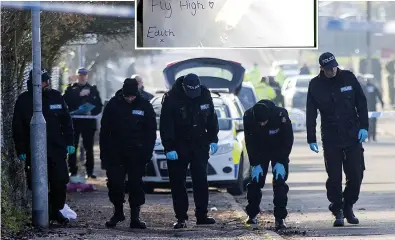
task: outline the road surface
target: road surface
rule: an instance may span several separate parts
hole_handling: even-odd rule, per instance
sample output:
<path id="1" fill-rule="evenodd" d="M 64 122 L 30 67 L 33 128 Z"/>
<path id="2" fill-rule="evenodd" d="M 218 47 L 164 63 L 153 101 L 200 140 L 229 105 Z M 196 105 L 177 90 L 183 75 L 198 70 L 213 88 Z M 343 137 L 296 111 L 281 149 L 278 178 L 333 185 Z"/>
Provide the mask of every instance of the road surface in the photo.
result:
<path id="1" fill-rule="evenodd" d="M 354 207 L 355 213 L 362 223 L 358 226 L 351 226 L 346 223 L 346 227 L 338 228 L 332 228 L 333 218 L 328 210 L 328 204 L 325 187 L 326 175 L 321 151 L 317 154 L 310 151 L 305 139 L 305 133 L 296 133 L 295 142 L 291 157 L 290 173 L 288 182 L 290 187 L 289 198 L 289 215 L 287 221 L 290 229 L 282 233 L 284 238 L 295 239 L 395 239 L 395 230 L 394 226 L 395 218 L 395 176 L 393 167 L 395 155 L 395 138 L 387 134 L 378 136 L 379 142 L 365 144 L 366 169 L 360 199 Z M 261 207 L 264 211 L 261 217 L 265 226 L 269 229 L 273 227 L 272 204 L 272 187 L 269 173 L 264 191 Z M 395 128 L 395 124 L 390 124 L 387 120 L 385 124 L 381 124 L 382 131 L 390 131 Z M 245 196 L 235 198 L 245 207 L 246 203 Z"/>

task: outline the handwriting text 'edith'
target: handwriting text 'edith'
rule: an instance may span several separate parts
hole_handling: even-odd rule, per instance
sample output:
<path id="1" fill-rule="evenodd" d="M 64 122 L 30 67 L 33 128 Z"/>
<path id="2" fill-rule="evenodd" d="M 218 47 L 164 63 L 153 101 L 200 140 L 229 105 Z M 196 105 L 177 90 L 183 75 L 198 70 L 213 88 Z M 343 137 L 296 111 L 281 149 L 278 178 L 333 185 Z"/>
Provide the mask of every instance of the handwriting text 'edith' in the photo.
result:
<path id="1" fill-rule="evenodd" d="M 214 5 L 214 1 L 209 1 L 208 3 L 202 2 L 198 0 L 197 1 L 189 0 L 180 0 L 179 3 L 180 10 L 186 10 L 190 11 L 191 15 L 195 16 L 199 10 L 212 9 L 213 9 Z M 154 13 L 155 9 L 159 9 L 161 11 L 166 11 L 166 13 L 165 17 L 167 18 L 171 18 L 173 11 L 172 1 L 170 0 L 152 0 L 151 12 L 152 11 Z"/>

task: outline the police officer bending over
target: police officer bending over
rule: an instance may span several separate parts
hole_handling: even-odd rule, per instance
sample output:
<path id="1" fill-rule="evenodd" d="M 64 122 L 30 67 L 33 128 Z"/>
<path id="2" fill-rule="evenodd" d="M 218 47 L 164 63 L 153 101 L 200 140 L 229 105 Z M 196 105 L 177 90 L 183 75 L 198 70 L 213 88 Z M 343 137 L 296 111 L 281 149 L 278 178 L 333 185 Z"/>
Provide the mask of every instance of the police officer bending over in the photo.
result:
<path id="1" fill-rule="evenodd" d="M 49 83 L 50 77 L 47 71 L 42 69 L 41 74 L 43 91 L 42 92 L 42 111 L 46 121 L 47 135 L 47 162 L 49 189 L 49 219 L 57 222 L 61 224 L 66 224 L 69 220 L 62 215 L 60 211 L 64 206 L 66 198 L 66 186 L 69 180 L 66 158 L 66 154 L 72 154 L 76 151 L 73 145 L 73 130 L 71 116 L 60 92 L 50 88 Z M 30 137 L 30 124 L 33 114 L 33 95 L 32 72 L 31 70 L 27 83 L 28 91 L 21 94 L 18 98 L 15 105 L 12 125 L 13 129 L 13 137 L 18 158 L 22 161 L 26 161 L 25 168 L 27 178 L 28 188 L 32 190 L 31 179 L 31 160 Z"/>
<path id="2" fill-rule="evenodd" d="M 88 71 L 84 68 L 77 69 L 78 78 L 78 82 L 69 86 L 66 90 L 64 96 L 66 102 L 71 111 L 76 111 L 82 104 L 89 103 L 96 107 L 87 115 L 97 115 L 101 113 L 103 107 L 98 89 L 95 85 L 91 85 L 87 83 L 88 77 Z M 93 174 L 94 166 L 94 152 L 93 154 L 94 137 L 97 126 L 96 119 L 73 119 L 74 133 L 74 140 L 75 148 L 78 148 L 80 134 L 82 136 L 83 146 L 86 152 L 86 171 L 89 178 L 95 179 L 97 177 Z M 76 153 L 69 155 L 69 169 L 71 175 L 74 176 L 77 174 L 78 170 L 76 159 Z"/>
<path id="3" fill-rule="evenodd" d="M 246 210 L 248 215 L 247 224 L 257 224 L 257 216 L 260 211 L 260 206 L 262 195 L 261 189 L 264 187 L 267 173 L 269 169 L 269 163 L 271 162 L 273 172 L 274 212 L 276 229 L 286 228 L 284 221 L 288 213 L 286 208 L 288 199 L 287 195 L 289 188 L 286 182 L 288 175 L 289 156 L 293 147 L 294 137 L 291 122 L 288 116 L 287 110 L 281 107 L 277 107 L 271 100 L 261 100 L 245 112 L 243 119 L 244 123 L 246 144 L 247 150 L 252 168 L 252 180 L 247 186 L 247 195 L 248 203 Z"/>
<path id="4" fill-rule="evenodd" d="M 345 70 L 340 70 L 334 55 L 330 53 L 325 53 L 320 56 L 319 61 L 321 68 L 320 74 L 311 80 L 308 90 L 306 115 L 307 139 L 311 150 L 318 153 L 318 147 L 316 137 L 316 126 L 317 110 L 319 110 L 321 117 L 321 133 L 324 153 L 325 165 L 328 176 L 326 184 L 327 192 L 327 196 L 330 203 L 329 209 L 335 217 L 334 226 L 344 226 L 344 218 L 351 224 L 358 224 L 359 220 L 355 216 L 353 212 L 353 205 L 358 201 L 363 175 L 365 168 L 363 157 L 363 150 L 362 143 L 368 136 L 368 118 L 367 101 L 360 84 L 355 76 L 352 72 Z M 342 166 L 343 166 L 347 181 L 344 191 L 342 193 Z"/>
<path id="5" fill-rule="evenodd" d="M 115 227 L 117 223 L 125 220 L 123 209 L 125 187 L 124 182 L 127 173 L 128 179 L 129 204 L 131 211 L 131 215 L 130 228 L 146 228 L 145 222 L 140 221 L 140 206 L 145 203 L 145 194 L 143 188 L 142 176 L 144 175 L 146 165 L 151 158 L 155 143 L 157 126 L 156 121 L 156 115 L 151 104 L 140 96 L 136 79 L 126 78 L 122 89 L 117 92 L 115 96 L 111 98 L 104 110 L 101 122 L 100 143 L 101 159 L 105 167 L 108 180 L 107 184 L 109 191 L 108 195 L 110 200 L 114 206 L 114 214 L 109 221 L 105 222 L 107 227 Z"/>
<path id="6" fill-rule="evenodd" d="M 196 208 L 195 213 L 197 224 L 215 224 L 215 219 L 207 216 L 207 210 L 209 198 L 209 194 L 207 178 L 207 167 L 209 156 L 209 150 L 214 154 L 217 150 L 218 135 L 219 130 L 217 117 L 209 90 L 200 84 L 200 80 L 198 76 L 194 74 L 188 74 L 177 79 L 169 92 L 165 94 L 163 99 L 160 122 L 160 132 L 163 145 L 166 153 L 173 203 L 177 221 L 174 225 L 174 229 L 186 228 L 185 220 L 188 220 L 188 197 L 186 187 L 186 177 L 188 165 L 190 165 L 191 174 L 193 186 L 193 194 Z"/>

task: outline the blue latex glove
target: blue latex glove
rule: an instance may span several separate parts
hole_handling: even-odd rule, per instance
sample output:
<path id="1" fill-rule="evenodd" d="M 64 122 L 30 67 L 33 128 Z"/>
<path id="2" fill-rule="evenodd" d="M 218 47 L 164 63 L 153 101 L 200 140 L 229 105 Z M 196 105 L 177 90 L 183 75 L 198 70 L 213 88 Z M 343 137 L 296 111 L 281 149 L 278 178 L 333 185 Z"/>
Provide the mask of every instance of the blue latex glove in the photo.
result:
<path id="1" fill-rule="evenodd" d="M 309 145 L 310 149 L 315 152 L 318 153 L 319 152 L 318 148 L 318 144 L 316 143 L 312 143 L 310 144 Z"/>
<path id="2" fill-rule="evenodd" d="M 83 105 L 79 106 L 78 110 L 85 111 L 86 111 L 86 105 Z"/>
<path id="3" fill-rule="evenodd" d="M 364 129 L 360 129 L 358 134 L 358 138 L 360 143 L 364 142 L 368 136 L 368 131 Z"/>
<path id="4" fill-rule="evenodd" d="M 286 174 L 284 165 L 280 163 L 276 163 L 273 169 L 273 173 L 275 176 L 275 180 L 277 180 L 279 175 L 284 179 Z"/>
<path id="5" fill-rule="evenodd" d="M 76 153 L 75 152 L 75 147 L 73 146 L 67 146 L 67 151 L 69 155 L 72 154 Z"/>
<path id="6" fill-rule="evenodd" d="M 262 176 L 263 176 L 263 170 L 261 166 L 260 165 L 254 166 L 252 169 L 252 179 L 254 182 L 254 178 L 257 183 L 259 182 L 259 177 Z"/>
<path id="7" fill-rule="evenodd" d="M 166 154 L 166 158 L 169 160 L 176 160 L 178 159 L 178 155 L 176 151 L 171 151 Z"/>
<path id="8" fill-rule="evenodd" d="M 211 153 L 214 154 L 218 151 L 218 147 L 217 143 L 211 143 L 210 146 Z"/>
<path id="9" fill-rule="evenodd" d="M 26 154 L 20 154 L 18 157 L 19 160 L 24 161 L 26 160 Z"/>

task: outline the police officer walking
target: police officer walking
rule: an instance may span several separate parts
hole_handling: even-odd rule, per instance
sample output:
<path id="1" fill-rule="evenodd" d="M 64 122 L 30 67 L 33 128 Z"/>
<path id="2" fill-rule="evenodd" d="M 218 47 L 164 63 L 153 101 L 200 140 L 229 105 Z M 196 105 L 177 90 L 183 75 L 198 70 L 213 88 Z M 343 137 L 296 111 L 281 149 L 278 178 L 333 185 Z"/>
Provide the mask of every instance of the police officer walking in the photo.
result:
<path id="1" fill-rule="evenodd" d="M 365 93 L 367 100 L 367 101 L 368 110 L 373 112 L 377 111 L 376 105 L 379 100 L 383 110 L 384 106 L 384 103 L 382 99 L 382 95 L 380 90 L 378 88 L 373 82 L 374 77 L 370 74 L 365 74 L 363 77 L 365 81 Z M 371 140 L 376 141 L 376 136 L 377 118 L 369 118 L 369 133 L 368 140 L 371 141 Z"/>
<path id="2" fill-rule="evenodd" d="M 92 111 L 88 112 L 87 115 L 95 116 L 101 113 L 103 107 L 99 92 L 96 86 L 87 83 L 88 77 L 88 71 L 84 68 L 77 69 L 78 78 L 78 82 L 71 85 L 66 89 L 64 96 L 66 102 L 71 112 L 77 110 L 85 103 L 89 103 L 95 106 Z M 74 133 L 74 140 L 75 148 L 78 148 L 80 134 L 82 136 L 83 146 L 86 152 L 86 164 L 85 162 L 87 176 L 93 179 L 97 177 L 93 174 L 94 166 L 94 152 L 93 154 L 94 137 L 97 126 L 96 119 L 73 119 Z M 78 171 L 76 153 L 69 155 L 69 171 L 71 176 L 75 176 Z"/>
<path id="3" fill-rule="evenodd" d="M 66 224 L 70 221 L 63 216 L 60 210 L 63 209 L 66 199 L 66 187 L 69 180 L 66 158 L 66 154 L 72 154 L 76 151 L 73 145 L 73 130 L 72 121 L 66 105 L 60 92 L 56 90 L 51 89 L 49 85 L 50 76 L 46 70 L 42 69 L 41 74 L 43 91 L 42 92 L 42 111 L 46 121 L 47 135 L 47 162 L 49 189 L 48 199 L 49 201 L 49 217 L 50 221 L 56 221 L 61 224 Z M 27 82 L 28 91 L 21 94 L 18 98 L 15 105 L 12 126 L 14 143 L 19 160 L 26 162 L 25 167 L 27 178 L 28 188 L 32 190 L 31 177 L 30 123 L 33 115 L 33 96 L 32 71 L 30 71 L 29 78 Z"/>
<path id="4" fill-rule="evenodd" d="M 174 229 L 186 228 L 186 220 L 188 220 L 188 197 L 186 187 L 186 176 L 188 165 L 190 166 L 193 188 L 193 194 L 196 208 L 195 213 L 198 225 L 203 224 L 215 224 L 215 219 L 207 216 L 207 210 L 209 198 L 209 194 L 207 178 L 207 167 L 209 156 L 209 150 L 213 155 L 218 149 L 217 143 L 219 130 L 217 117 L 209 90 L 205 87 L 201 85 L 199 77 L 194 74 L 188 74 L 185 76 L 179 77 L 173 85 L 171 90 L 164 95 L 161 112 L 160 123 L 160 133 L 162 141 L 166 153 L 174 210 L 176 215 L 177 221 L 174 225 Z"/>
<path id="5" fill-rule="evenodd" d="M 156 119 L 156 115 L 152 106 L 147 100 L 142 98 L 138 90 L 138 84 L 136 79 L 127 78 L 124 82 L 123 86 L 109 102 L 106 106 L 101 120 L 100 143 L 100 151 L 101 159 L 105 167 L 108 180 L 107 185 L 109 190 L 108 194 L 110 200 L 114 206 L 114 214 L 109 221 L 105 222 L 107 227 L 115 227 L 117 223 L 125 220 L 123 209 L 125 187 L 124 183 L 126 174 L 128 177 L 128 181 L 129 203 L 131 211 L 131 215 L 130 228 L 146 228 L 146 223 L 140 220 L 140 208 L 145 202 L 145 194 L 143 188 L 142 176 L 144 175 L 146 165 L 151 159 L 155 143 L 157 126 Z"/>
<path id="6" fill-rule="evenodd" d="M 363 175 L 365 169 L 362 144 L 368 136 L 368 129 L 369 125 L 368 118 L 367 101 L 362 89 L 356 77 L 352 72 L 345 70 L 340 70 L 334 55 L 328 52 L 322 54 L 319 59 L 321 70 L 318 76 L 312 79 L 309 84 L 307 99 L 306 119 L 307 135 L 307 140 L 311 150 L 317 153 L 319 152 L 316 136 L 316 126 L 317 110 L 319 110 L 321 117 L 321 133 L 324 153 L 325 165 L 328 176 L 326 184 L 327 192 L 327 196 L 330 203 L 329 209 L 335 217 L 334 226 L 344 226 L 344 217 L 351 224 L 358 224 L 359 220 L 355 216 L 353 212 L 353 205 L 358 201 Z M 342 165 L 347 180 L 345 190 L 342 193 Z"/>
<path id="7" fill-rule="evenodd" d="M 292 125 L 286 109 L 276 106 L 271 100 L 261 100 L 245 112 L 243 119 L 247 151 L 249 156 L 250 164 L 252 167 L 252 180 L 247 186 L 247 195 L 248 203 L 246 210 L 248 215 L 247 224 L 257 224 L 257 216 L 260 212 L 260 206 L 262 195 L 261 189 L 264 187 L 266 176 L 268 172 L 270 161 L 273 171 L 273 187 L 274 197 L 273 201 L 274 205 L 275 227 L 278 229 L 286 228 L 284 220 L 288 213 L 286 208 L 288 199 L 287 195 L 289 188 L 286 182 L 288 177 L 289 163 L 289 156 L 291 152 L 294 140 Z"/>

